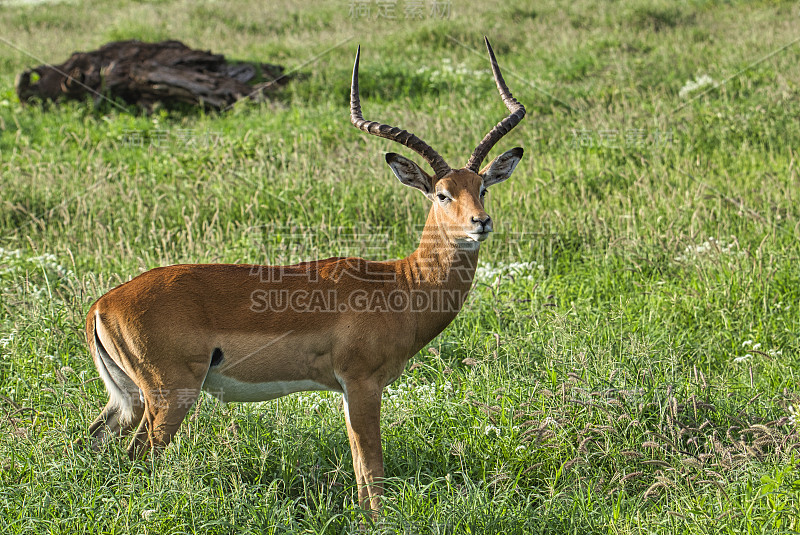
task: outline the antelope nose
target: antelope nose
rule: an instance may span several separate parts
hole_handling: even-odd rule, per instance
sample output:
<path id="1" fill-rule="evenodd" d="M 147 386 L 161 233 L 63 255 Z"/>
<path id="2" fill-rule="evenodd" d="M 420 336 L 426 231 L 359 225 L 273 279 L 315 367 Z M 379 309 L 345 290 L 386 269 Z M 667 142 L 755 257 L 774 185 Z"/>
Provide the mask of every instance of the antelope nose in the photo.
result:
<path id="1" fill-rule="evenodd" d="M 492 230 L 492 222 L 491 217 L 487 215 L 481 216 L 472 216 L 472 222 L 481 226 L 483 231 L 487 232 Z"/>

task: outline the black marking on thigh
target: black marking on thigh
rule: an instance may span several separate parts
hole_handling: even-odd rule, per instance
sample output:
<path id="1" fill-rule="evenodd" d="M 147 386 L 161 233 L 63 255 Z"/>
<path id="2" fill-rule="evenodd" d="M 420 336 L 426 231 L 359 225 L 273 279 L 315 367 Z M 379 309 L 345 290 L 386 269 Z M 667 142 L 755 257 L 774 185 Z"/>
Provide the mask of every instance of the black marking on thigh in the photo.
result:
<path id="1" fill-rule="evenodd" d="M 212 353 L 210 367 L 214 367 L 219 365 L 223 359 L 223 353 L 220 347 L 214 349 Z"/>

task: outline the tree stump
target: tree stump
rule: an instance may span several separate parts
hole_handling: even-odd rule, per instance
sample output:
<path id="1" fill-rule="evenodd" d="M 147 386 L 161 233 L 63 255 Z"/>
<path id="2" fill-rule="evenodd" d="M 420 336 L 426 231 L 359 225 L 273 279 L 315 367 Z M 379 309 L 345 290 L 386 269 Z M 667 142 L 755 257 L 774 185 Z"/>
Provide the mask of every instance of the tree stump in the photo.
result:
<path id="1" fill-rule="evenodd" d="M 192 49 L 175 40 L 152 43 L 129 40 L 109 43 L 97 50 L 89 52 L 76 52 L 65 62 L 59 65 L 41 65 L 23 72 L 16 79 L 16 91 L 22 104 L 38 100 L 55 102 L 66 99 L 83 99 L 90 96 L 96 100 L 120 98 L 127 103 L 142 107 L 149 112 L 158 101 L 167 105 L 187 104 L 221 110 L 244 98 L 259 98 L 289 81 L 282 66 L 269 64 L 229 63 L 223 55 Z"/>

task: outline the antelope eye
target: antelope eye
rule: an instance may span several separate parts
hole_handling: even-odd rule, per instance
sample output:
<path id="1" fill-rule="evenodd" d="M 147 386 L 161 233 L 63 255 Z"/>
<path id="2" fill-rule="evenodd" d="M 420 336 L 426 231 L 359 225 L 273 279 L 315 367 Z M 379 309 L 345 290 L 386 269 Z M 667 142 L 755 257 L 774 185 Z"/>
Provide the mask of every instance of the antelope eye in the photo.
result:
<path id="1" fill-rule="evenodd" d="M 482 199 L 485 195 L 487 190 L 486 191 L 485 189 L 480 192 L 480 196 Z"/>
<path id="2" fill-rule="evenodd" d="M 443 203 L 448 201 L 451 199 L 445 195 L 441 193 L 440 192 L 437 196 L 438 200 Z"/>

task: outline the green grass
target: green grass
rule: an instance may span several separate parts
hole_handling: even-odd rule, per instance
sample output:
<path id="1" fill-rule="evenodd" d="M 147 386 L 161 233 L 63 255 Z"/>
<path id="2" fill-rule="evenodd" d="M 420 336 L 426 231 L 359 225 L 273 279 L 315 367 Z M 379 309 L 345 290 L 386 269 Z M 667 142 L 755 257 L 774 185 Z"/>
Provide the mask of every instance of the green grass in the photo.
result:
<path id="1" fill-rule="evenodd" d="M 80 2 L 0 9 L 0 35 L 36 60 L 0 41 L 0 525 L 5 533 L 339 533 L 356 531 L 364 518 L 357 507 L 352 464 L 338 395 L 308 393 L 261 404 L 222 404 L 204 397 L 163 456 L 131 463 L 118 443 L 97 454 L 72 447 L 107 400 L 84 343 L 83 320 L 92 301 L 116 285 L 152 267 L 181 262 L 292 262 L 347 253 L 378 259 L 407 255 L 416 245 L 428 201 L 393 178 L 381 155 L 398 147 L 349 126 L 346 92 L 356 44 L 362 44 L 361 85 L 365 116 L 406 127 L 430 143 L 453 165 L 463 165 L 477 142 L 503 115 L 480 42 L 488 34 L 512 90 L 529 114 L 492 154 L 521 144 L 527 152 L 511 180 L 492 189 L 487 203 L 497 231 L 481 252 L 481 270 L 473 292 L 457 321 L 410 362 L 410 369 L 386 392 L 382 416 L 387 485 L 384 515 L 375 533 L 800 533 L 800 438 L 792 410 L 800 410 L 800 227 L 798 155 L 800 144 L 800 42 L 756 65 L 752 63 L 799 37 L 795 2 L 578 2 L 494 5 L 470 0 L 452 3 L 450 19 L 403 20 L 370 22 L 350 19 L 347 2 L 262 4 L 223 2 Z M 241 103 L 228 113 L 126 112 L 111 104 L 69 103 L 54 108 L 20 107 L 13 90 L 14 76 L 25 68 L 121 38 L 174 39 L 239 60 L 270 61 L 304 73 L 270 103 Z M 679 90 L 703 74 L 725 84 L 690 102 Z"/>

